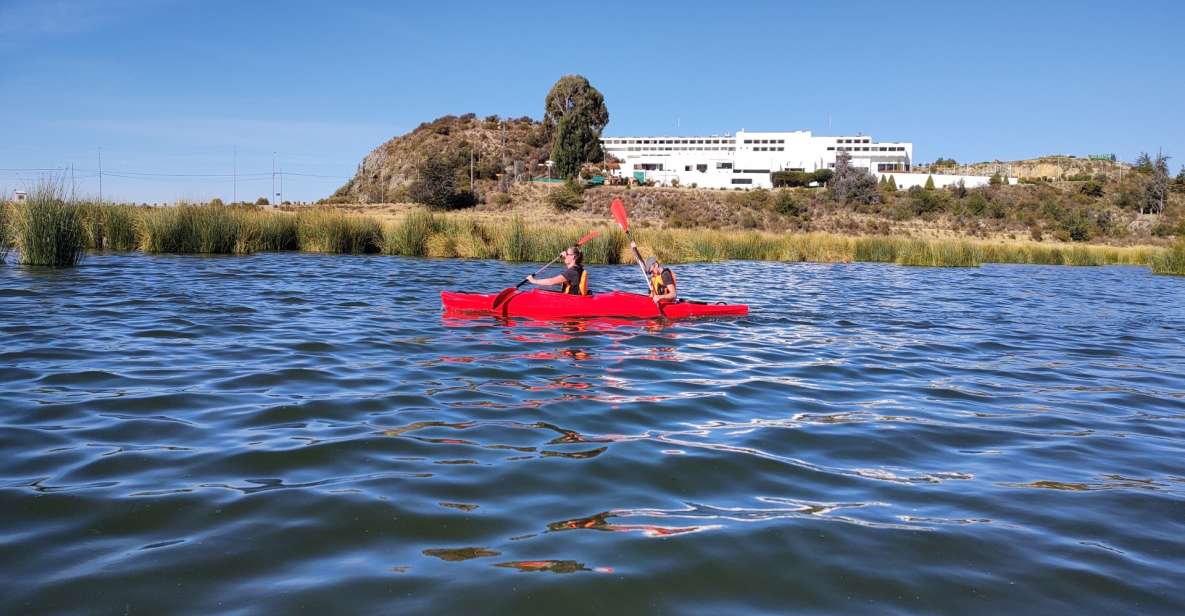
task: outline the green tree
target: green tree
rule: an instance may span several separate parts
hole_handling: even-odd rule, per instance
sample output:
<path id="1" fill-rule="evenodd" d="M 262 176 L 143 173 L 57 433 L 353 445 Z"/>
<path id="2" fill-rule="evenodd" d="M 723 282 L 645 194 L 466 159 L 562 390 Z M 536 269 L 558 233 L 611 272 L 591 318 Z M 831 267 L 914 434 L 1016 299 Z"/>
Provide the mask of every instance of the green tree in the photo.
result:
<path id="1" fill-rule="evenodd" d="M 835 169 L 833 178 L 829 185 L 829 191 L 836 200 L 842 203 L 850 203 L 871 204 L 880 202 L 880 195 L 877 189 L 877 182 L 875 178 L 867 169 L 850 166 L 850 155 L 846 152 L 839 152 L 836 158 Z"/>
<path id="2" fill-rule="evenodd" d="M 935 190 L 935 184 L 932 176 L 928 176 L 926 183 L 925 181 L 924 189 L 930 191 Z"/>
<path id="3" fill-rule="evenodd" d="M 1151 163 L 1152 167 L 1151 178 L 1145 189 L 1145 200 L 1144 207 L 1151 213 L 1160 213 L 1164 210 L 1169 188 L 1170 181 L 1168 163 L 1169 158 L 1158 152 L 1156 157 Z"/>
<path id="4" fill-rule="evenodd" d="M 1005 184 L 1006 182 L 1001 176 L 998 172 L 992 175 L 989 180 L 989 184 L 992 186 L 999 186 Z"/>
<path id="5" fill-rule="evenodd" d="M 892 193 L 897 191 L 898 187 L 895 180 L 895 176 L 889 175 L 886 183 L 888 188 L 888 191 Z"/>
<path id="6" fill-rule="evenodd" d="M 1174 182 L 1175 188 L 1178 192 L 1185 192 L 1185 166 L 1183 166 L 1180 171 L 1176 177 Z"/>
<path id="7" fill-rule="evenodd" d="M 1152 174 L 1154 170 L 1154 165 L 1151 158 L 1147 152 L 1141 152 L 1134 163 L 1134 170 L 1140 173 L 1147 174 Z"/>
<path id="8" fill-rule="evenodd" d="M 600 146 L 600 135 L 609 118 L 603 95 L 589 83 L 585 77 L 578 75 L 566 75 L 557 81 L 549 91 L 545 100 L 544 127 L 547 135 L 553 139 L 553 160 L 564 128 L 563 123 L 565 117 L 569 119 L 567 140 L 577 137 L 581 140 L 580 162 L 603 160 L 603 153 Z M 564 147 L 573 147 L 571 142 Z"/>
<path id="9" fill-rule="evenodd" d="M 560 178 L 573 178 L 578 176 L 582 165 L 586 160 L 587 144 L 589 139 L 595 139 L 591 134 L 589 127 L 576 116 L 565 116 L 560 122 L 552 150 L 552 158 L 556 170 Z"/>
<path id="10" fill-rule="evenodd" d="M 823 168 L 819 168 L 813 174 L 813 179 L 821 186 L 826 186 L 833 178 L 834 174 L 831 169 Z"/>
<path id="11" fill-rule="evenodd" d="M 463 189 L 458 181 L 458 170 L 440 157 L 433 156 L 426 159 L 417 167 L 415 178 L 408 187 L 408 197 L 415 202 L 422 203 L 434 209 L 457 209 L 472 206 L 477 202 L 473 191 Z"/>

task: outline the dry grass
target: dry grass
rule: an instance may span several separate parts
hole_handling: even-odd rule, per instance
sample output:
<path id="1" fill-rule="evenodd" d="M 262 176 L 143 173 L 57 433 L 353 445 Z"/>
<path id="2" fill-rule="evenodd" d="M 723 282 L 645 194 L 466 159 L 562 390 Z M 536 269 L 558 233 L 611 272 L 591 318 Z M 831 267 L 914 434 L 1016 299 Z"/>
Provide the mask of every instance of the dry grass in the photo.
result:
<path id="1" fill-rule="evenodd" d="M 386 254 L 435 258 L 500 259 L 510 261 L 548 261 L 593 228 L 601 234 L 583 247 L 587 264 L 633 262 L 625 235 L 607 220 L 551 218 L 549 223 L 533 224 L 520 216 L 496 217 L 480 213 L 440 214 L 417 208 L 398 211 L 383 219 L 327 207 L 308 208 L 294 212 L 267 210 L 254 207 L 180 204 L 172 207 L 146 207 L 68 202 L 55 193 L 34 193 L 28 205 L 0 206 L 0 228 L 37 262 L 69 263 L 75 232 L 80 246 L 118 250 L 140 249 L 147 252 L 240 254 L 258 251 L 295 250 L 334 253 L 382 252 Z M 1055 244 L 1009 240 L 996 241 L 878 235 L 857 237 L 831 233 L 786 233 L 698 228 L 686 229 L 642 227 L 633 230 L 641 250 L 671 263 L 735 260 L 800 261 L 835 263 L 878 262 L 934 267 L 974 267 L 984 263 L 1020 263 L 1070 265 L 1147 264 L 1159 273 L 1182 273 L 1185 251 L 1181 244 L 1170 250 L 1147 246 L 1122 247 L 1080 244 Z M 0 250 L 7 244 L 0 236 Z"/>

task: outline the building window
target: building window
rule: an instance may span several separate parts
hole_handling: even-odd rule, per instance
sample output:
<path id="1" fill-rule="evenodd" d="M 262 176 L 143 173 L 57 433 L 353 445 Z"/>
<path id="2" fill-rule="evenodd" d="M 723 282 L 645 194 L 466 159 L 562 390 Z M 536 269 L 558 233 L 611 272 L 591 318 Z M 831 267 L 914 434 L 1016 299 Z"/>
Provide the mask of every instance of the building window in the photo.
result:
<path id="1" fill-rule="evenodd" d="M 706 164 L 697 164 L 696 166 L 696 170 L 702 173 L 707 171 L 708 169 L 708 165 Z"/>
<path id="2" fill-rule="evenodd" d="M 828 151 L 834 151 L 836 148 L 833 146 L 827 148 Z"/>
<path id="3" fill-rule="evenodd" d="M 730 162 L 716 162 L 716 169 L 732 169 L 734 164 Z"/>
<path id="4" fill-rule="evenodd" d="M 752 184 L 752 178 L 734 178 L 731 180 L 731 184 L 738 185 L 743 185 Z"/>

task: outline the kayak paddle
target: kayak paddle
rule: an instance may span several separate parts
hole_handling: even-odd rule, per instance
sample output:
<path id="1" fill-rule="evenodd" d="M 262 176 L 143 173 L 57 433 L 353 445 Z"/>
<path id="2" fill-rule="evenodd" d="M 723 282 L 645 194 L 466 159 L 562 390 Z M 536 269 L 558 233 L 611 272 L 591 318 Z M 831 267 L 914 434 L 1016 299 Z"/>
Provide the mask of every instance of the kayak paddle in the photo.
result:
<path id="1" fill-rule="evenodd" d="M 519 282 L 515 287 L 510 287 L 503 290 L 496 296 L 492 305 L 491 310 L 495 310 L 520 288 L 524 284 L 528 282 L 528 277 Z M 599 235 L 597 231 L 591 231 L 578 240 L 575 245 L 581 246 Z M 540 274 L 557 261 L 563 253 L 558 255 L 532 275 L 533 276 Z"/>
<path id="2" fill-rule="evenodd" d="M 650 292 L 650 278 L 645 266 L 644 261 L 638 249 L 630 231 L 628 218 L 623 201 L 619 197 L 615 197 L 611 204 L 611 212 L 621 228 L 627 235 L 630 241 L 632 250 L 642 272 L 645 280 L 648 293 Z M 665 317 L 665 313 L 660 304 L 656 303 L 660 315 Z"/>

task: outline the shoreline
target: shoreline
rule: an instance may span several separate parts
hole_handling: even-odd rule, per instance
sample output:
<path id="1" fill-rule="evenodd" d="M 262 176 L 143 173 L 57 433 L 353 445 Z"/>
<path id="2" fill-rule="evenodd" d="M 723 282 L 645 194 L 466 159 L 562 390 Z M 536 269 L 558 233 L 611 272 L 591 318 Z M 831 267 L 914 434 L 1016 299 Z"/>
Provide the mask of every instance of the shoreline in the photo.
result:
<path id="1" fill-rule="evenodd" d="M 633 261 L 625 235 L 608 219 L 598 222 L 581 220 L 529 223 L 520 215 L 501 217 L 414 209 L 387 219 L 325 207 L 312 207 L 292 212 L 252 206 L 192 205 L 150 207 L 89 203 L 67 204 L 14 206 L 13 210 L 38 211 L 41 218 L 79 225 L 76 233 L 66 235 L 61 242 L 75 241 L 78 252 L 87 249 L 173 254 L 241 254 L 292 251 L 344 254 L 365 253 L 438 258 L 491 259 L 514 262 L 546 262 L 591 229 L 601 234 L 585 246 L 586 264 L 625 264 Z M 1119 264 L 1148 266 L 1156 273 L 1185 274 L 1185 242 L 1169 248 L 1146 245 L 1129 246 L 958 238 L 925 238 L 897 235 L 851 235 L 817 232 L 802 233 L 700 228 L 635 227 L 635 237 L 642 252 L 672 264 L 734 260 L 834 263 L 873 262 L 932 267 L 975 267 L 987 263 L 1095 266 Z M 26 259 L 20 250 L 25 241 L 14 224 L 12 240 L 18 261 L 32 265 L 71 265 L 51 260 L 54 255 L 72 252 L 55 246 L 44 259 Z"/>

